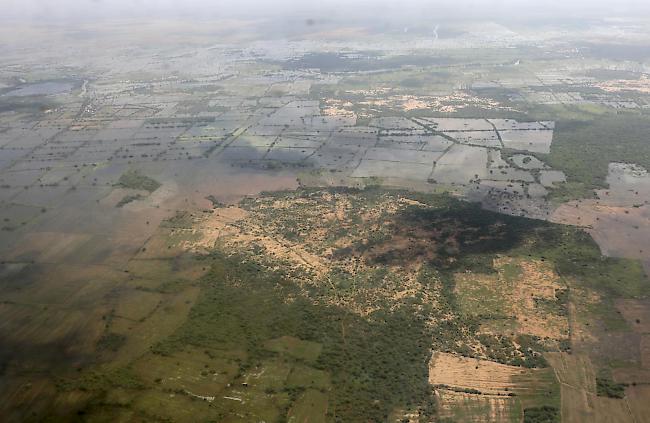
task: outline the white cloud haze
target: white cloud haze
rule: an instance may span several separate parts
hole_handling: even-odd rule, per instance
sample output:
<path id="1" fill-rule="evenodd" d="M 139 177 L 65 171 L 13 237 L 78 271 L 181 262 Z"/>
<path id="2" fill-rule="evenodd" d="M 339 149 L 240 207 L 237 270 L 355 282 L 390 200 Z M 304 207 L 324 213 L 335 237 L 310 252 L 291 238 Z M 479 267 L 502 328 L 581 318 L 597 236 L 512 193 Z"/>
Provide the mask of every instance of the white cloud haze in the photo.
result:
<path id="1" fill-rule="evenodd" d="M 10 19 L 51 20 L 72 20 L 88 18 L 169 17 L 203 17 L 208 18 L 241 16 L 262 17 L 281 17 L 300 15 L 318 17 L 344 16 L 348 18 L 379 17 L 387 19 L 399 16 L 424 16 L 454 18 L 494 19 L 500 17 L 509 19 L 538 17 L 579 18 L 626 16 L 640 17 L 650 15 L 650 5 L 644 0 L 597 1 L 576 0 L 455 0 L 319 0 L 315 1 L 297 0 L 91 0 L 1 0 L 2 11 L 0 15 Z"/>

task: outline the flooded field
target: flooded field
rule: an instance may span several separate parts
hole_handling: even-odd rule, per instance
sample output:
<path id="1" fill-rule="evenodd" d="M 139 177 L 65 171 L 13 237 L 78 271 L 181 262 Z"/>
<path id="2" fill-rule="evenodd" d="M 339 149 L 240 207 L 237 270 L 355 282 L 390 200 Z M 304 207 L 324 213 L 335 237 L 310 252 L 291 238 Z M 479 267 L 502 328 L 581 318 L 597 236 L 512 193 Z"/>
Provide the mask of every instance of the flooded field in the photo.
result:
<path id="1" fill-rule="evenodd" d="M 0 346 L 0 420 L 235 421 L 519 421 L 521 416 L 549 414 L 552 421 L 577 421 L 595 410 L 627 421 L 646 412 L 644 383 L 650 383 L 645 325 L 650 267 L 650 155 L 646 149 L 647 62 L 618 62 L 570 48 L 553 30 L 536 36 L 492 23 L 443 28 L 432 44 L 430 31 L 362 28 L 311 29 L 287 39 L 259 35 L 268 22 L 208 20 L 197 23 L 143 22 L 85 29 L 93 38 L 31 27 L 29 38 L 0 48 Z M 596 379 L 625 385 L 630 407 L 597 393 Z M 613 138 L 590 128 L 607 119 L 625 119 Z M 153 41 L 163 32 L 169 37 L 165 45 Z M 77 49 L 56 48 L 63 39 Z"/>
<path id="2" fill-rule="evenodd" d="M 599 245 L 605 255 L 617 257 L 632 257 L 641 260 L 644 264 L 646 271 L 650 271 L 650 177 L 645 169 L 634 164 L 612 163 L 609 168 L 608 180 L 609 184 L 609 189 L 598 191 L 598 200 L 584 200 L 573 202 L 560 206 L 554 213 L 552 217 L 553 221 L 585 227 Z"/>
<path id="3" fill-rule="evenodd" d="M 74 88 L 76 84 L 72 82 L 39 82 L 41 83 L 25 84 L 21 85 L 3 94 L 8 97 L 17 97 L 34 96 L 49 95 L 64 94 L 69 92 Z"/>

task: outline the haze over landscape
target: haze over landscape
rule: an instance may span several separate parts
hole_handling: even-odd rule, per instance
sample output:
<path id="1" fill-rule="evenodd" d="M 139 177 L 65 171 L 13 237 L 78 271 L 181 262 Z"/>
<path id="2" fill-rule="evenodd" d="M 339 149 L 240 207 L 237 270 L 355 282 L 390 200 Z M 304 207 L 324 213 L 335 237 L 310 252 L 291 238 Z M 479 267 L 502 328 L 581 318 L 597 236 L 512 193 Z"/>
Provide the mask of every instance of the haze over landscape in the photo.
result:
<path id="1" fill-rule="evenodd" d="M 0 21 L 0 421 L 323 422 L 650 422 L 650 8 L 644 1 L 331 1 L 5 0 Z"/>
<path id="2" fill-rule="evenodd" d="M 497 1 L 476 0 L 440 1 L 408 0 L 397 2 L 393 0 L 328 0 L 317 2 L 298 0 L 279 0 L 271 2 L 256 0 L 187 0 L 183 1 L 169 0 L 6 0 L 3 6 L 3 13 L 0 19 L 38 22 L 63 23 L 71 24 L 78 21 L 136 18 L 154 19 L 164 17 L 175 19 L 191 18 L 196 19 L 236 17 L 245 19 L 258 18 L 280 20 L 308 15 L 313 19 L 363 22 L 367 24 L 377 20 L 391 24 L 405 17 L 419 23 L 443 19 L 457 21 L 480 20 L 493 20 L 526 23 L 531 19 L 543 19 L 548 23 L 559 23 L 569 21 L 577 23 L 596 18 L 638 18 L 650 10 L 650 6 L 642 0 L 623 0 L 619 1 L 603 0 L 590 1 L 586 0 L 562 1 L 501 0 Z"/>

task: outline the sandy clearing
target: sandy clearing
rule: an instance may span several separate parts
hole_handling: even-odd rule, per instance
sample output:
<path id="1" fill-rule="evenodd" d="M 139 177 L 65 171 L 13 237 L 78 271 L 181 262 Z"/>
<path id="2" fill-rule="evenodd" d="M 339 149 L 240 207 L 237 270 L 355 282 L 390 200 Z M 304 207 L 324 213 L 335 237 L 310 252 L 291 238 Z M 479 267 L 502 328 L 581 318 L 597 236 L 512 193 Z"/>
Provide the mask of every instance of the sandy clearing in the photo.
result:
<path id="1" fill-rule="evenodd" d="M 540 299 L 551 301 L 556 301 L 556 292 L 565 287 L 561 284 L 559 276 L 553 270 L 551 266 L 538 260 L 533 261 L 522 261 L 518 263 L 522 271 L 522 276 L 513 293 L 513 310 L 517 318 L 519 329 L 522 333 L 528 333 L 543 338 L 547 337 L 557 339 L 568 337 L 568 319 L 564 316 L 550 313 L 542 307 L 538 307 L 536 301 Z"/>
<path id="2" fill-rule="evenodd" d="M 219 238 L 238 235 L 239 230 L 234 224 L 246 218 L 249 214 L 244 210 L 238 207 L 214 208 L 214 212 L 199 220 L 196 226 L 192 229 L 192 233 L 199 235 L 199 240 L 187 241 L 183 243 L 183 249 L 194 252 L 208 251 L 212 249 Z"/>
<path id="3" fill-rule="evenodd" d="M 309 252 L 303 247 L 284 239 L 278 239 L 265 235 L 259 235 L 259 231 L 253 231 L 236 227 L 232 225 L 226 225 L 221 229 L 215 227 L 210 236 L 205 238 L 209 246 L 214 246 L 217 239 L 221 240 L 228 246 L 250 249 L 251 246 L 257 245 L 262 247 L 268 255 L 276 259 L 285 260 L 295 265 L 306 269 L 312 272 L 317 276 L 327 273 L 329 269 L 325 259 Z"/>
<path id="4" fill-rule="evenodd" d="M 460 273 L 455 275 L 457 293 L 466 299 L 466 307 L 470 310 L 487 313 L 492 312 L 506 316 L 516 321 L 516 333 L 528 334 L 542 338 L 563 339 L 568 337 L 569 325 L 567 317 L 561 314 L 550 312 L 544 305 L 543 301 L 554 302 L 558 291 L 565 288 L 559 277 L 554 271 L 551 265 L 539 260 L 523 260 L 505 257 L 494 260 L 494 268 L 498 270 L 496 275 L 490 275 L 467 273 Z M 516 266 L 520 272 L 516 279 L 506 273 L 506 268 Z M 488 321 L 483 328 L 485 332 L 491 332 L 490 325 Z M 490 293 L 488 297 L 484 296 L 486 292 Z"/>

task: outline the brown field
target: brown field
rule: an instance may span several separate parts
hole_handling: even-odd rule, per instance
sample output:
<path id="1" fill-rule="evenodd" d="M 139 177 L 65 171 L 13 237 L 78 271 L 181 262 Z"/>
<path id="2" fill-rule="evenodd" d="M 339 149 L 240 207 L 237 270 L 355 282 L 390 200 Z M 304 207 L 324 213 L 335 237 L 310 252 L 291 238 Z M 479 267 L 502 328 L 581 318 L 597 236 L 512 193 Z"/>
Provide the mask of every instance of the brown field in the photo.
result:
<path id="1" fill-rule="evenodd" d="M 627 383 L 650 384 L 650 369 L 641 369 L 637 367 L 624 367 L 622 368 L 616 368 L 612 369 L 612 376 L 614 381 L 621 383 Z"/>
<path id="2" fill-rule="evenodd" d="M 6 259 L 13 261 L 29 261 L 33 260 L 43 263 L 59 263 L 64 262 L 67 257 L 92 237 L 88 234 L 78 233 L 48 232 L 33 232 L 26 235 L 16 246 L 11 253 Z"/>
<path id="3" fill-rule="evenodd" d="M 639 345 L 639 350 L 641 358 L 641 366 L 645 369 L 650 369 L 650 334 L 642 334 Z"/>
<path id="4" fill-rule="evenodd" d="M 650 398 L 650 385 L 639 385 L 626 388 L 626 400 L 635 422 L 646 422 L 650 421 L 650 403 L 647 398 Z"/>
<path id="5" fill-rule="evenodd" d="M 432 355 L 429 365 L 429 383 L 434 386 L 442 385 L 456 389 L 470 389 L 477 390 L 484 394 L 497 395 L 507 395 L 518 385 L 511 379 L 517 375 L 522 375 L 532 371 L 523 368 L 501 364 L 489 361 L 469 358 L 447 353 L 437 352 Z"/>
<path id="6" fill-rule="evenodd" d="M 429 383 L 434 387 L 440 411 L 438 416 L 451 418 L 456 421 L 469 422 L 520 422 L 523 416 L 523 409 L 547 405 L 559 408 L 560 404 L 558 387 L 555 375 L 548 369 L 530 369 L 502 364 L 445 353 L 435 352 L 429 364 Z"/>
<path id="7" fill-rule="evenodd" d="M 623 422 L 646 421 L 644 420 L 635 420 L 631 413 L 631 398 L 619 399 L 596 396 L 596 370 L 589 358 L 585 355 L 561 353 L 549 353 L 545 356 L 553 368 L 561 385 L 562 409 L 562 418 L 564 422 Z M 625 394 L 629 396 L 629 387 Z"/>
<path id="8" fill-rule="evenodd" d="M 574 388 L 584 390 L 591 393 L 596 393 L 596 388 L 595 369 L 589 358 L 584 355 L 574 354 L 570 355 L 566 353 L 548 353 L 544 355 L 553 368 L 561 384 L 567 385 Z"/>
<path id="9" fill-rule="evenodd" d="M 632 80 L 611 80 L 599 82 L 595 86 L 607 92 L 616 92 L 635 91 L 641 93 L 650 93 L 650 78 L 644 75 L 640 79 Z"/>
<path id="10" fill-rule="evenodd" d="M 622 422 L 632 422 L 633 420 L 625 400 L 599 397 L 594 394 L 581 389 L 562 384 L 561 388 L 562 402 L 562 421 L 566 423 L 572 423 L 595 422 L 599 423 Z"/>
<path id="11" fill-rule="evenodd" d="M 502 423 L 519 422 L 523 418 L 521 407 L 515 398 L 511 397 L 472 394 L 445 390 L 438 390 L 436 394 L 439 407 L 439 417 L 459 421 L 470 423 Z"/>

